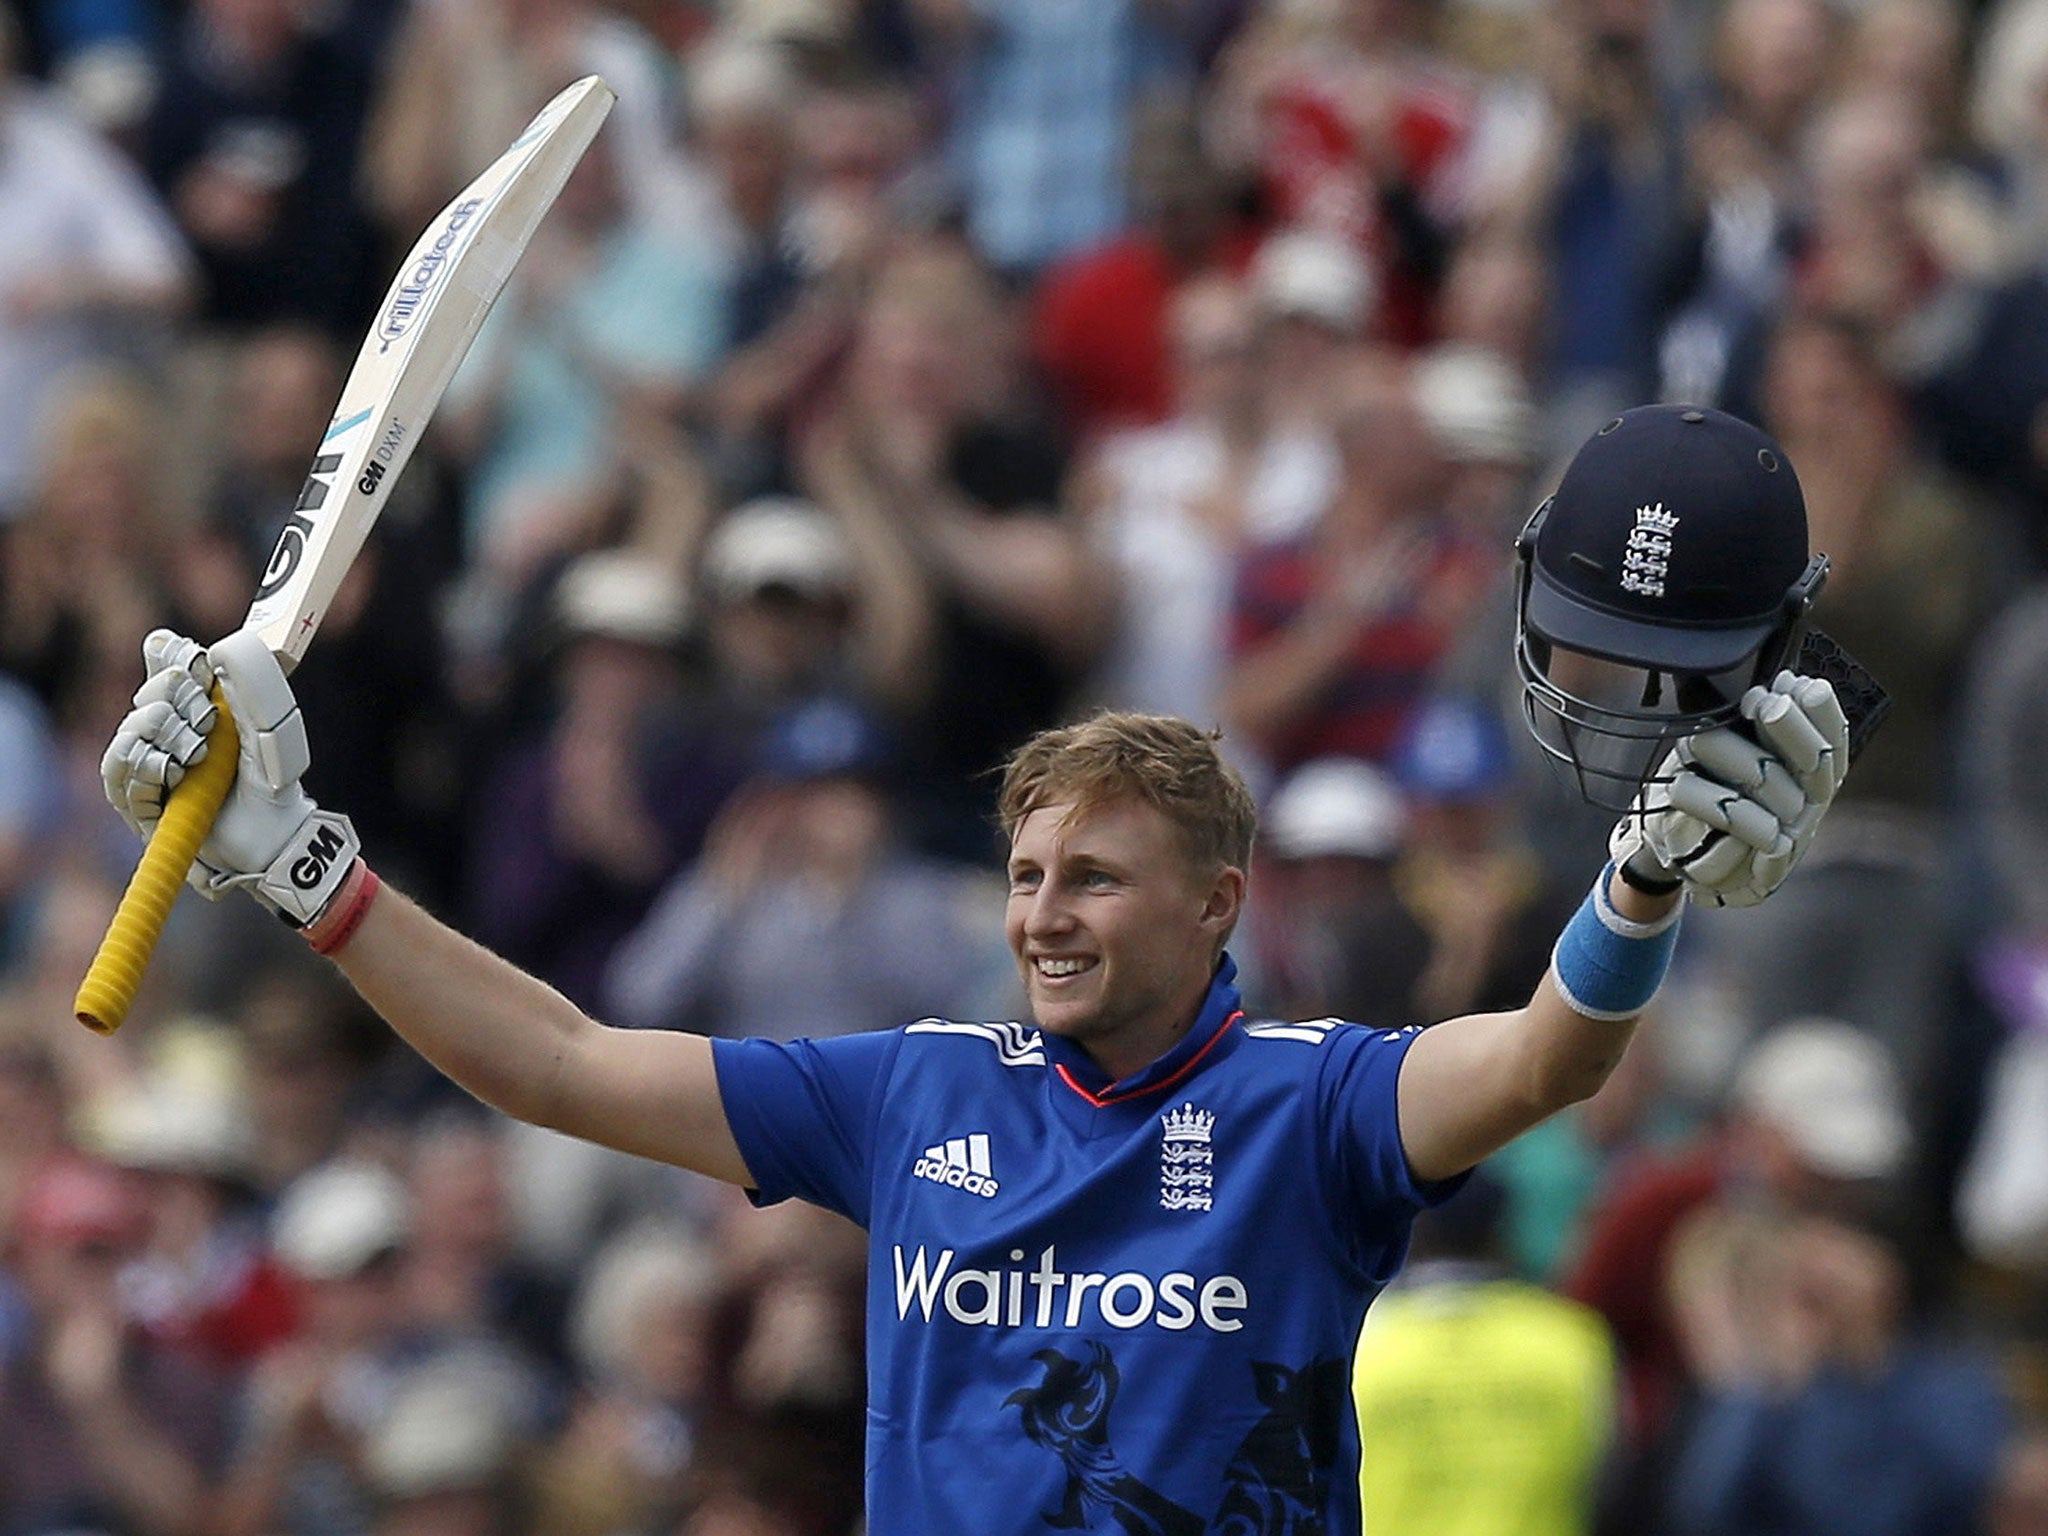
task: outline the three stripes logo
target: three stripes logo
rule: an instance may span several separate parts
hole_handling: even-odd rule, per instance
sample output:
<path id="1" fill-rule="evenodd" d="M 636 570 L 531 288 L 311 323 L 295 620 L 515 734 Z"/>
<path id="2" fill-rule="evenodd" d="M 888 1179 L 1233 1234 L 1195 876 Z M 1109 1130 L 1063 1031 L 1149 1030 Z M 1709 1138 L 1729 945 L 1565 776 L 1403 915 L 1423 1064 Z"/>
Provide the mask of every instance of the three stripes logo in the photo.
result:
<path id="1" fill-rule="evenodd" d="M 959 1138 L 952 1138 L 926 1149 L 913 1165 L 913 1176 L 987 1198 L 994 1198 L 1000 1186 L 992 1171 L 990 1156 L 990 1140 L 988 1134 L 979 1133 Z"/>

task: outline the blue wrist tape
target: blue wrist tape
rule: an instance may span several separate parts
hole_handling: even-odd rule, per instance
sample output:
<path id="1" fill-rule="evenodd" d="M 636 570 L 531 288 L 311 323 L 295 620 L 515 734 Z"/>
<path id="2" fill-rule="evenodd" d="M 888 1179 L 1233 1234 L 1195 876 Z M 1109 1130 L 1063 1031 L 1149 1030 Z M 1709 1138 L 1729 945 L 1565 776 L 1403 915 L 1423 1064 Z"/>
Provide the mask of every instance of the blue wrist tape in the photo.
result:
<path id="1" fill-rule="evenodd" d="M 1552 956 L 1552 979 L 1565 1001 L 1575 1012 L 1595 1020 L 1618 1021 L 1638 1015 L 1654 997 L 1666 974 L 1674 950 L 1683 902 L 1657 921 L 1646 923 L 1626 919 L 1613 907 L 1607 890 L 1615 872 L 1611 862 L 1602 872 L 1591 893 L 1561 934 Z"/>

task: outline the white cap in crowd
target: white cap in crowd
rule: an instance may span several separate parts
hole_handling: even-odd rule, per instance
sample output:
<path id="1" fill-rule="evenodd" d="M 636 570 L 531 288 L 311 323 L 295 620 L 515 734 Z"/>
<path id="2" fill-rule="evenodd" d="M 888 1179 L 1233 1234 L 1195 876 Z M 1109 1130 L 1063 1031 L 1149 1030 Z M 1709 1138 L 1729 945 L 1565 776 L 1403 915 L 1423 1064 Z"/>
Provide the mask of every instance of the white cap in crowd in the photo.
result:
<path id="1" fill-rule="evenodd" d="M 1407 818 L 1402 794 L 1388 775 L 1370 763 L 1355 758 L 1330 757 L 1313 760 L 1294 771 L 1277 789 L 1262 821 L 1268 847 L 1284 858 L 1305 858 L 1340 855 L 1379 860 L 1391 859 L 1400 852 Z"/>
<path id="2" fill-rule="evenodd" d="M 1332 232 L 1298 228 L 1275 233 L 1262 244 L 1249 269 L 1250 287 L 1261 310 L 1271 316 L 1307 318 L 1344 334 L 1357 336 L 1367 328 L 1378 303 L 1377 283 L 1356 244 Z"/>
<path id="3" fill-rule="evenodd" d="M 404 1185 L 394 1174 L 377 1164 L 339 1159 L 309 1170 L 290 1186 L 279 1205 L 273 1222 L 272 1245 L 277 1257 L 292 1273 L 310 1282 L 353 1277 L 374 1259 L 402 1248 L 410 1233 L 410 1200 Z"/>
<path id="4" fill-rule="evenodd" d="M 555 589 L 556 613 L 563 630 L 570 634 L 600 636 L 661 648 L 679 641 L 688 624 L 688 596 L 685 584 L 660 561 L 648 555 L 624 549 L 604 549 L 581 555 L 564 570 Z"/>
<path id="5" fill-rule="evenodd" d="M 525 1433 L 522 1400 L 533 1388 L 507 1361 L 478 1350 L 464 1349 L 429 1358 L 399 1376 L 387 1407 L 371 1427 L 363 1454 L 363 1469 L 374 1492 L 386 1501 L 493 1488 L 508 1475 Z"/>
<path id="6" fill-rule="evenodd" d="M 813 599 L 845 594 L 854 582 L 851 554 L 837 521 L 813 504 L 793 498 L 760 498 L 737 507 L 722 518 L 708 537 L 704 555 L 704 578 L 710 590 L 722 598 L 743 599 L 778 586 Z"/>
<path id="7" fill-rule="evenodd" d="M 133 1082 L 89 1105 L 83 1134 L 91 1149 L 114 1164 L 137 1170 L 194 1174 L 231 1182 L 250 1173 L 254 1146 L 239 1040 L 226 1028 L 203 1022 L 173 1021 L 159 1031 L 146 1066 Z"/>
<path id="8" fill-rule="evenodd" d="M 1508 361 L 1490 349 L 1469 344 L 1447 343 L 1428 349 L 1416 360 L 1415 377 L 1418 405 L 1450 458 L 1470 463 L 1527 463 L 1537 448 L 1537 411 L 1526 383 Z"/>
<path id="9" fill-rule="evenodd" d="M 1734 1106 L 1777 1129 L 1816 1172 L 1844 1179 L 1882 1178 L 1897 1172 L 1904 1161 L 1910 1140 L 1898 1070 L 1888 1050 L 1867 1031 L 1839 1019 L 1808 1015 L 1775 1025 L 1752 1047 L 1732 1090 Z"/>

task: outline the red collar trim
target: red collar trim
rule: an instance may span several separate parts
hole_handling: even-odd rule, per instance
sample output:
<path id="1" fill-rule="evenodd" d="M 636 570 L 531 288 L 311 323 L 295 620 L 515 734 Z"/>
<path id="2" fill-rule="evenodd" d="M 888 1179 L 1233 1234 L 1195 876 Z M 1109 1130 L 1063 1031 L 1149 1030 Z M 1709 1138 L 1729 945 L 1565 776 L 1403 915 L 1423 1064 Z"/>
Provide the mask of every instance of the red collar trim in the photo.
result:
<path id="1" fill-rule="evenodd" d="M 1065 1085 L 1095 1108 L 1102 1108 L 1167 1090 L 1188 1076 L 1244 1015 L 1241 1009 L 1231 1013 L 1200 1048 L 1174 1072 L 1157 1082 L 1120 1090 L 1118 1083 L 1110 1083 L 1098 1094 L 1083 1086 L 1064 1063 L 1056 1064 L 1057 1075 Z"/>

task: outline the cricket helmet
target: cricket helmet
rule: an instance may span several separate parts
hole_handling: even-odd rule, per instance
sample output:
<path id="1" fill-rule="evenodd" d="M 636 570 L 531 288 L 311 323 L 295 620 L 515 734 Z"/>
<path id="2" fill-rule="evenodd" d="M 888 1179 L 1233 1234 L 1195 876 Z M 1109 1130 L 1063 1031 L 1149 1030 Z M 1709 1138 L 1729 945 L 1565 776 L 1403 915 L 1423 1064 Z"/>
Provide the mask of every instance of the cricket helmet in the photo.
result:
<path id="1" fill-rule="evenodd" d="M 1752 684 L 1767 683 L 1796 654 L 1807 614 L 1828 573 L 1825 555 L 1808 556 L 1805 506 L 1793 468 L 1768 435 L 1717 409 L 1655 404 L 1627 411 L 1596 431 L 1572 458 L 1554 494 L 1535 511 L 1518 539 L 1516 653 L 1526 719 L 1544 753 L 1571 771 L 1589 803 L 1626 810 L 1681 738 L 1737 719 L 1740 697 Z"/>

